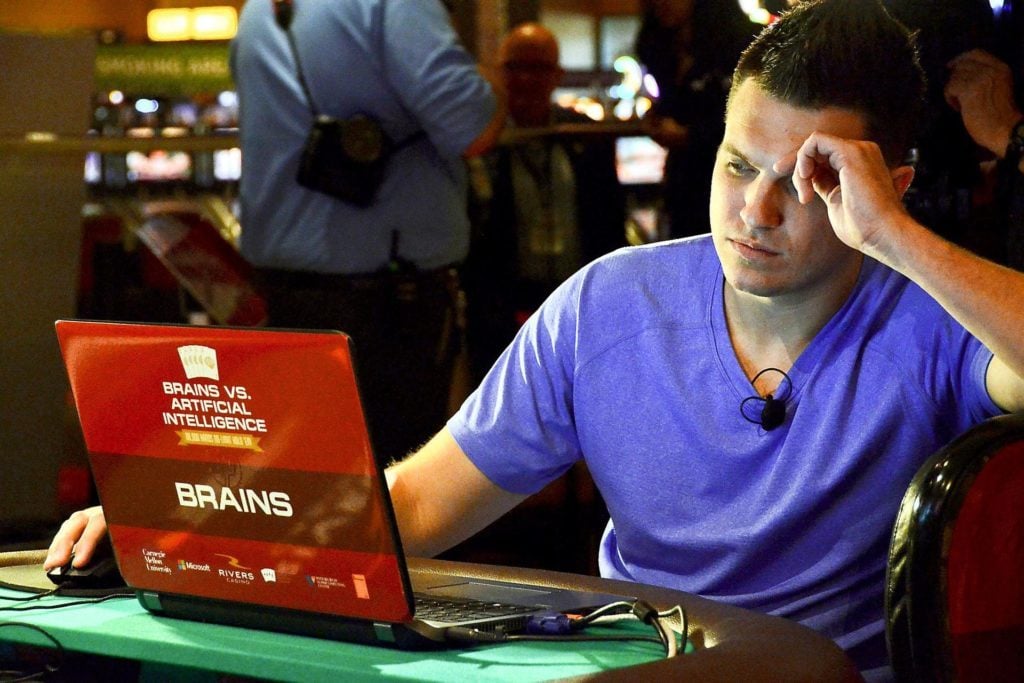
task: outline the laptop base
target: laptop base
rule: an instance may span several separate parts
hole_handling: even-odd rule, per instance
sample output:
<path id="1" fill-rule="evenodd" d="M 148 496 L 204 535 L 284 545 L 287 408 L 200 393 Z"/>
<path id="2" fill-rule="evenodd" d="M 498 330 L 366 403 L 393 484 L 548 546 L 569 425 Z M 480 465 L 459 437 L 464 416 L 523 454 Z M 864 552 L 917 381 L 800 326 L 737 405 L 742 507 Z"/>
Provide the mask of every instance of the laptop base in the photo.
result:
<path id="1" fill-rule="evenodd" d="M 163 616 L 263 630 L 270 630 L 300 635 L 379 646 L 388 646 L 406 650 L 425 650 L 455 647 L 459 644 L 445 638 L 445 629 L 433 627 L 421 621 L 401 623 L 384 623 L 256 605 L 193 597 L 186 597 L 141 590 L 136 593 L 140 604 L 151 613 Z"/>

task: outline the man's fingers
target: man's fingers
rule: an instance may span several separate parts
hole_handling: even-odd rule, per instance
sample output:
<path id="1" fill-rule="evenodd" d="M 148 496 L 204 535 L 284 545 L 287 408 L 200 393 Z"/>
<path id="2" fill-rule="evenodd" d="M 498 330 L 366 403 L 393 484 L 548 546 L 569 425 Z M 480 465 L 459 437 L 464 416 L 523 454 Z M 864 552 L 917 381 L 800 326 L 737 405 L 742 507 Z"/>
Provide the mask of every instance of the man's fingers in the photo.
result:
<path id="1" fill-rule="evenodd" d="M 977 65 L 983 67 L 989 67 L 999 69 L 1006 67 L 1006 63 L 994 55 L 982 49 L 972 49 L 955 57 L 946 64 L 951 68 L 957 68 L 961 66 Z"/>
<path id="2" fill-rule="evenodd" d="M 841 185 L 834 176 L 827 181 L 816 179 L 814 183 L 815 191 L 821 198 L 826 205 L 830 205 L 834 201 L 841 201 Z"/>
<path id="3" fill-rule="evenodd" d="M 838 184 L 837 168 L 833 160 L 834 145 L 830 137 L 815 132 L 807 138 L 797 151 L 793 179 L 800 202 L 806 204 L 813 200 L 815 194 L 825 199 Z"/>
<path id="4" fill-rule="evenodd" d="M 63 523 L 49 546 L 47 556 L 44 562 L 44 568 L 49 569 L 66 563 L 70 557 L 76 541 L 81 535 L 88 522 L 86 514 L 82 510 L 74 513 Z"/>
<path id="5" fill-rule="evenodd" d="M 73 566 L 80 567 L 86 565 L 91 559 L 97 545 L 102 537 L 104 530 L 98 530 L 94 521 L 91 519 L 75 546 Z"/>
<path id="6" fill-rule="evenodd" d="M 951 94 L 948 90 L 944 92 L 944 98 L 949 107 L 955 111 L 959 113 L 961 110 L 960 99 L 958 96 Z"/>
<path id="7" fill-rule="evenodd" d="M 50 545 L 44 566 L 47 570 L 68 562 L 73 552 L 75 557 L 74 566 L 80 567 L 88 563 L 99 543 L 105 538 L 106 530 L 105 519 L 99 506 L 74 512 L 61 526 Z"/>
<path id="8" fill-rule="evenodd" d="M 794 176 L 794 184 L 797 188 L 799 202 L 803 204 L 808 204 L 817 197 L 827 204 L 840 189 L 839 175 L 831 167 L 819 165 L 811 177 L 798 180 Z"/>

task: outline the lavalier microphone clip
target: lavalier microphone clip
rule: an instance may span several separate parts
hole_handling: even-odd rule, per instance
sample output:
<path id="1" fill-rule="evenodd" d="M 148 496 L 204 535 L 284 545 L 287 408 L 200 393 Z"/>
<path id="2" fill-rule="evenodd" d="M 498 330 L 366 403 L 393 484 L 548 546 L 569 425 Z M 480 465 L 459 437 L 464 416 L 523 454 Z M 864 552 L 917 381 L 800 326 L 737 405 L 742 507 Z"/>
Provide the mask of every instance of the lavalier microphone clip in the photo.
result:
<path id="1" fill-rule="evenodd" d="M 760 376 L 769 371 L 781 373 L 784 379 L 779 385 L 786 384 L 786 396 L 776 397 L 773 393 L 769 393 L 763 397 L 754 395 L 746 398 L 741 402 L 740 409 L 741 414 L 747 421 L 759 425 L 767 431 L 773 430 L 784 423 L 786 415 L 786 399 L 792 394 L 792 382 L 789 376 L 783 371 L 777 368 L 770 367 L 760 370 L 750 382 L 755 383 Z M 751 417 L 748 405 L 751 401 L 763 403 L 760 412 Z"/>

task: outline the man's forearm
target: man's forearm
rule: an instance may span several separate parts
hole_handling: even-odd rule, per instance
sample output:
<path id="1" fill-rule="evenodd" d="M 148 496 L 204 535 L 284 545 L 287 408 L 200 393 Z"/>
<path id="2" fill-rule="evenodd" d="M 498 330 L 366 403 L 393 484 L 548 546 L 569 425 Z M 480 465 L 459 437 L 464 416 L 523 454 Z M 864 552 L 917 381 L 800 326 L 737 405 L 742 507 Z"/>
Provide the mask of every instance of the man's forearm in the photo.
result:
<path id="1" fill-rule="evenodd" d="M 442 430 L 415 454 L 388 468 L 387 477 L 399 529 L 406 553 L 416 556 L 433 556 L 459 543 L 485 527 L 523 500 L 524 496 L 505 491 L 488 480 L 463 453 L 446 428 Z"/>

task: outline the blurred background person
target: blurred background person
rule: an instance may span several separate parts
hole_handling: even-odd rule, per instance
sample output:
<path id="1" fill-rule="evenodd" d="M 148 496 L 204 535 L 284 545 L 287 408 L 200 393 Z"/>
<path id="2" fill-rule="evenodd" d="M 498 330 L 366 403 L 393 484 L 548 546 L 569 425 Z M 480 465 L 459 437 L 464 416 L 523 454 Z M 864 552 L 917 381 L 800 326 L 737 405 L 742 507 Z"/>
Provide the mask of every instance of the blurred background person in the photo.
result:
<path id="1" fill-rule="evenodd" d="M 995 259 L 1018 270 L 1024 270 L 1024 118 L 1014 90 L 1014 78 L 1009 65 L 989 52 L 976 49 L 961 54 L 950 62 L 950 75 L 944 90 L 947 102 L 962 118 L 966 130 L 976 144 L 989 158 L 981 163 L 986 191 L 974 194 L 977 213 L 985 215 L 985 220 L 994 239 L 993 251 Z"/>
<path id="2" fill-rule="evenodd" d="M 917 220 L 952 242 L 988 257 L 993 256 L 984 231 L 974 229 L 977 219 L 973 196 L 981 180 L 976 145 L 966 130 L 959 114 L 947 105 L 943 91 L 949 74 L 949 64 L 955 56 L 972 49 L 992 50 L 995 38 L 992 8 L 987 0 L 885 0 L 885 4 L 893 16 L 915 33 L 920 53 L 920 62 L 928 81 L 925 111 L 909 162 L 915 167 L 914 181 L 904 197 L 904 204 Z"/>
<path id="3" fill-rule="evenodd" d="M 642 0 L 643 18 L 636 40 L 637 57 L 647 72 L 656 79 L 658 92 L 653 107 L 643 118 L 649 136 L 668 150 L 663 181 L 663 216 L 669 228 L 659 232 L 673 238 L 705 233 L 710 230 L 707 211 L 710 197 L 710 180 L 716 152 L 724 131 L 723 111 L 731 83 L 732 72 L 740 54 L 760 27 L 751 22 L 735 0 Z"/>
<path id="4" fill-rule="evenodd" d="M 365 410 L 378 455 L 384 461 L 400 457 L 421 444 L 446 417 L 458 341 L 455 325 L 459 287 L 454 269 L 467 255 L 469 239 L 464 158 L 485 150 L 501 130 L 502 114 L 492 89 L 458 39 L 441 0 L 356 0 L 296 3 L 291 21 L 285 21 L 291 1 L 246 2 L 231 49 L 231 63 L 239 98 L 243 168 L 241 184 L 241 253 L 253 264 L 269 310 L 269 324 L 274 327 L 339 329 L 351 335 Z M 344 121 L 360 115 L 375 121 L 392 141 L 405 141 L 391 156 L 375 201 L 364 208 L 297 184 L 296 178 L 301 154 L 316 112 Z"/>
<path id="5" fill-rule="evenodd" d="M 598 256 L 625 245 L 625 194 L 616 176 L 614 138 L 585 132 L 581 127 L 594 124 L 586 116 L 554 104 L 551 96 L 563 78 L 557 39 L 550 30 L 538 23 L 530 22 L 513 27 L 500 44 L 498 59 L 508 106 L 506 133 L 500 146 L 481 159 L 479 188 L 474 200 L 474 233 L 470 258 L 464 271 L 468 305 L 468 340 L 471 374 L 478 381 L 513 337 L 524 319 L 568 276 Z M 558 127 L 566 124 L 580 124 L 568 130 Z"/>
<path id="6" fill-rule="evenodd" d="M 1003 62 L 1016 63 L 1023 55 L 1020 15 L 1009 3 L 992 3 L 987 0 L 885 0 L 892 15 L 916 32 L 921 64 L 928 78 L 927 105 L 910 162 L 915 166 L 915 178 L 903 201 L 914 217 L 945 238 L 987 258 L 1007 265 L 1014 258 L 1019 268 L 1021 246 L 1010 243 L 1019 232 L 1021 191 L 1012 162 L 1005 161 L 1013 111 L 1018 111 L 1013 92 L 1013 75 Z"/>

